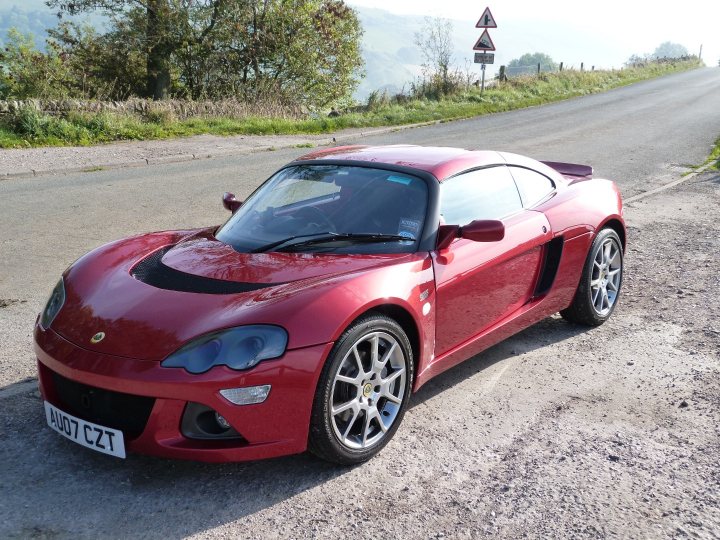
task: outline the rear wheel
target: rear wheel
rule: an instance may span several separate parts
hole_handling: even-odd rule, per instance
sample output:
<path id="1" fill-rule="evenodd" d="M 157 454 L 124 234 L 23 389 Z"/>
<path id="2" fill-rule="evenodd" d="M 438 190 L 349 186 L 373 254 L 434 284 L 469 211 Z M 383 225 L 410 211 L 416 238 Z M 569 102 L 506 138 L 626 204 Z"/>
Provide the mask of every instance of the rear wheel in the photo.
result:
<path id="1" fill-rule="evenodd" d="M 571 322 L 593 326 L 597 326 L 605 322 L 610 316 L 616 307 L 620 292 L 622 282 L 623 262 L 623 252 L 620 238 L 614 230 L 607 228 L 600 231 L 594 240 L 585 263 L 581 280 L 572 303 L 570 307 L 560 312 L 562 317 Z"/>
<path id="2" fill-rule="evenodd" d="M 359 320 L 345 331 L 332 350 L 320 378 L 314 401 L 309 438 L 309 450 L 319 457 L 339 464 L 354 464 L 368 460 L 380 451 L 391 438 L 400 424 L 408 402 L 413 376 L 412 350 L 406 334 L 394 320 L 380 315 L 370 315 Z"/>

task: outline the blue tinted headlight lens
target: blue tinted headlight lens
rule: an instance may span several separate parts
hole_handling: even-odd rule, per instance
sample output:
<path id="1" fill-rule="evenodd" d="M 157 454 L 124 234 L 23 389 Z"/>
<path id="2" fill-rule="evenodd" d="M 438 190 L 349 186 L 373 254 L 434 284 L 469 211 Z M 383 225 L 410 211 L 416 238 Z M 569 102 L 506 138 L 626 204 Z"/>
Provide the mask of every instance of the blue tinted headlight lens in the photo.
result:
<path id="1" fill-rule="evenodd" d="M 232 369 L 239 370 L 250 369 L 263 360 L 278 358 L 284 354 L 288 339 L 287 332 L 280 327 L 268 325 L 249 325 L 225 330 L 202 336 L 194 340 L 171 355 L 160 364 L 164 367 L 180 367 L 193 374 L 203 373 L 215 366 L 224 365 Z"/>
<path id="2" fill-rule="evenodd" d="M 65 300 L 65 292 L 63 280 L 61 279 L 54 288 L 47 303 L 41 314 L 40 320 L 40 324 L 43 329 L 48 329 L 64 304 Z"/>

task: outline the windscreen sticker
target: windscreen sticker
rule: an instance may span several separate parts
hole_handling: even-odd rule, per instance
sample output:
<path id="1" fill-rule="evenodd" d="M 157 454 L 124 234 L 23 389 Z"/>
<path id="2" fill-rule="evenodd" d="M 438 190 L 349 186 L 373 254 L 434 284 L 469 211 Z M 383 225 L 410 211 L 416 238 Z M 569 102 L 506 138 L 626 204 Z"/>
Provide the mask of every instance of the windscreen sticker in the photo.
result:
<path id="1" fill-rule="evenodd" d="M 401 236 L 415 240 L 420 228 L 420 221 L 407 218 L 401 218 L 399 225 L 398 235 Z"/>
<path id="2" fill-rule="evenodd" d="M 392 175 L 387 178 L 387 181 L 398 183 L 405 185 L 409 185 L 412 181 L 412 178 Z"/>

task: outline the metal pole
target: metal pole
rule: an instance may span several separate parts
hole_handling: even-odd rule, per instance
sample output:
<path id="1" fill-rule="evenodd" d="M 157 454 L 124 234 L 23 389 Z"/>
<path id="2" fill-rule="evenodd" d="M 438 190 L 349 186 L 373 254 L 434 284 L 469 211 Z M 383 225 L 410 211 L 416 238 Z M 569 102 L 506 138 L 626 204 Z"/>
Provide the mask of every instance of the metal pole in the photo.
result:
<path id="1" fill-rule="evenodd" d="M 481 81 L 481 95 L 484 91 L 485 75 L 485 73 L 486 65 L 482 63 L 481 68 L 482 72 Z"/>
<path id="2" fill-rule="evenodd" d="M 703 46 L 701 43 L 699 54 L 699 58 L 701 61 L 702 57 L 702 52 Z"/>

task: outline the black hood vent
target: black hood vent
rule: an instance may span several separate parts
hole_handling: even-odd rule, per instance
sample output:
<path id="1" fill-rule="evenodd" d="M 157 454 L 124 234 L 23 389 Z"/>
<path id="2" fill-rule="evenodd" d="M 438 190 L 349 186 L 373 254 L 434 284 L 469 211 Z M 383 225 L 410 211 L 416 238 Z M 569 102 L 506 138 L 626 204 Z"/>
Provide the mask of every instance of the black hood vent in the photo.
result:
<path id="1" fill-rule="evenodd" d="M 131 271 L 131 275 L 136 279 L 148 285 L 165 290 L 207 294 L 235 294 L 254 291 L 279 285 L 284 283 L 252 283 L 229 281 L 199 276 L 180 271 L 167 266 L 162 261 L 163 256 L 175 246 L 167 246 L 155 252 L 138 263 Z"/>

